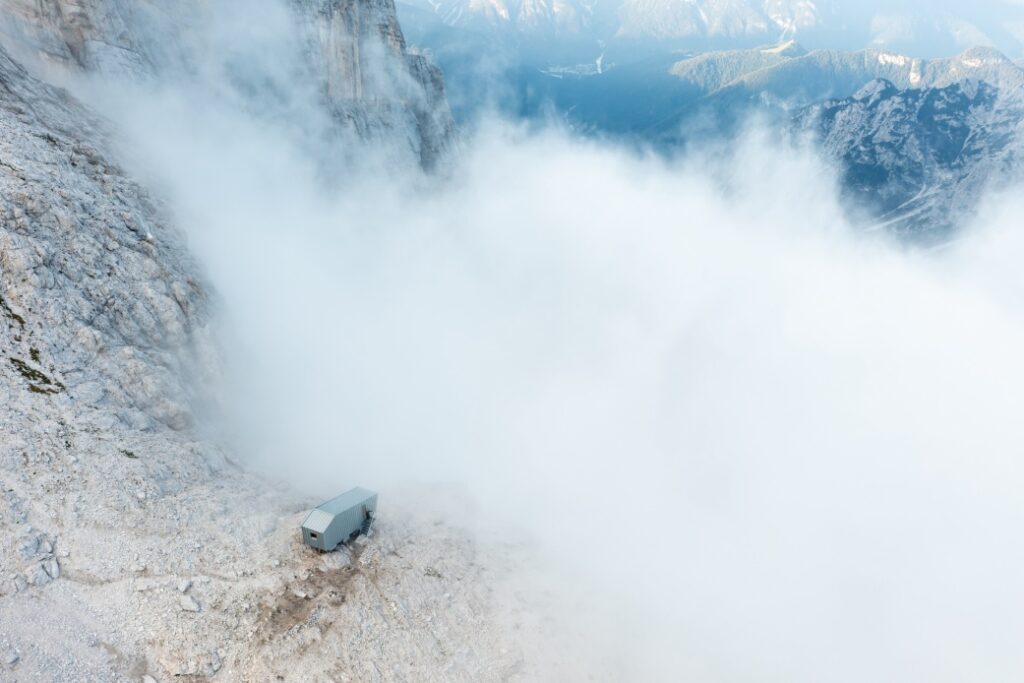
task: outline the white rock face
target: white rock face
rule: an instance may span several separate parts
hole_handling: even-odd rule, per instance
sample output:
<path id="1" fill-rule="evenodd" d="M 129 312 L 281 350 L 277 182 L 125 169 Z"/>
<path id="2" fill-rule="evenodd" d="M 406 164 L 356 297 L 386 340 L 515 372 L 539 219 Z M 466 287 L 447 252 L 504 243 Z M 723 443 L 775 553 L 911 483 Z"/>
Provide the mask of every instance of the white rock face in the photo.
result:
<path id="1" fill-rule="evenodd" d="M 141 79 L 157 74 L 200 72 L 211 55 L 222 57 L 232 49 L 230 32 L 213 29 L 224 14 L 249 13 L 262 20 L 280 10 L 287 25 L 270 27 L 303 43 L 306 71 L 341 127 L 372 143 L 399 139 L 425 167 L 433 166 L 449 144 L 453 129 L 440 73 L 424 56 L 407 51 L 392 0 L 257 0 L 247 5 L 190 0 L 168 3 L 128 0 L 63 0 L 41 3 L 30 0 L 0 0 L 0 27 L 4 35 L 4 44 L 16 57 L 40 63 L 43 75 L 68 70 Z M 268 75 L 256 72 L 242 88 L 259 88 Z M 244 68 L 231 76 L 245 81 Z"/>
<path id="2" fill-rule="evenodd" d="M 54 67 L 76 67 L 87 71 L 109 73 L 120 71 L 140 75 L 150 72 L 156 67 L 184 58 L 184 46 L 173 47 L 159 37 L 170 27 L 181 25 L 190 16 L 201 20 L 202 16 L 194 13 L 200 4 L 187 2 L 170 3 L 124 0 L 90 0 L 43 2 L 32 0 L 4 0 L 0 5 L 3 11 L 2 25 L 7 36 L 6 44 L 18 57 L 37 56 Z"/>
<path id="3" fill-rule="evenodd" d="M 272 486 L 234 466 L 229 453 L 197 436 L 196 416 L 214 397 L 220 358 L 211 328 L 211 299 L 200 270 L 161 205 L 111 161 L 108 127 L 64 92 L 38 81 L 0 48 L 0 421 L 0 628 L 3 663 L 20 680 L 57 682 L 200 679 L 228 681 L 470 681 L 539 680 L 539 672 L 525 664 L 516 629 L 522 622 L 498 599 L 497 585 L 508 572 L 512 550 L 478 545 L 467 534 L 393 506 L 379 521 L 374 538 L 350 555 L 325 558 L 301 544 L 297 527 L 312 501 Z M 321 50 L 308 64 L 325 69 L 325 97 L 359 134 L 406 134 L 423 163 L 440 150 L 446 124 L 438 74 L 425 60 L 406 53 L 389 3 L 304 2 L 309 40 Z M 169 19 L 165 3 L 99 1 L 39 3 L 0 1 L 9 39 L 59 69 L 127 69 L 143 76 L 174 61 L 148 42 L 147 28 Z M 393 83 L 372 66 L 368 50 L 391 66 Z M 406 100 L 431 104 L 425 88 L 432 85 L 439 110 L 418 109 Z"/>
<path id="4" fill-rule="evenodd" d="M 0 342 L 4 351 L 2 364 L 20 404 L 33 397 L 78 413 L 101 411 L 98 420 L 148 429 L 161 424 L 182 430 L 193 422 L 192 404 L 201 400 L 202 378 L 216 371 L 214 348 L 205 320 L 209 300 L 195 264 L 183 247 L 183 237 L 162 219 L 160 209 L 141 187 L 127 179 L 99 150 L 107 141 L 102 125 L 63 93 L 39 84 L 3 53 L 0 65 L 7 87 L 2 96 L 3 115 L 0 119 L 0 154 L 5 162 L 0 177 L 0 211 L 4 217 L 0 240 Z"/>
<path id="5" fill-rule="evenodd" d="M 0 50 L 0 296 L 0 630 L 4 661 L 20 680 L 56 682 L 201 679 L 228 681 L 470 681 L 539 680 L 540 674 L 525 663 L 516 630 L 523 622 L 496 596 L 514 554 L 509 549 L 480 546 L 465 533 L 391 504 L 368 543 L 342 555 L 325 557 L 303 545 L 297 529 L 312 501 L 269 485 L 232 464 L 227 453 L 196 436 L 190 425 L 217 357 L 208 332 L 210 305 L 201 274 L 158 204 L 105 155 L 105 126 L 63 92 L 40 83 Z M 540 638 L 544 630 L 520 628 Z"/>

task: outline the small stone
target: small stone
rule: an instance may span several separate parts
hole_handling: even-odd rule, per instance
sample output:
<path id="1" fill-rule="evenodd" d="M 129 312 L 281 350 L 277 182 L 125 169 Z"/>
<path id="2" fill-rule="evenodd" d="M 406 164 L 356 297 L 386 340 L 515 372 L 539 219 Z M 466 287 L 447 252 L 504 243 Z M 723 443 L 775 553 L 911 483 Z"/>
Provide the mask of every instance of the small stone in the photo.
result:
<path id="1" fill-rule="evenodd" d="M 182 676 L 196 676 L 199 672 L 199 665 L 197 659 L 193 657 L 191 657 L 183 663 L 178 665 L 177 669 L 174 673 L 175 677 Z"/>
<path id="2" fill-rule="evenodd" d="M 27 531 L 20 539 L 18 546 L 19 554 L 22 560 L 29 560 L 36 556 L 39 552 L 39 544 L 40 540 L 38 536 L 30 531 Z"/>
<path id="3" fill-rule="evenodd" d="M 139 563 L 131 565 L 130 570 L 134 573 L 143 573 L 146 569 L 146 565 Z"/>
<path id="4" fill-rule="evenodd" d="M 336 552 L 324 554 L 322 558 L 320 570 L 324 572 L 340 570 L 350 565 L 351 561 L 350 555 L 344 551 L 340 550 Z"/>
<path id="5" fill-rule="evenodd" d="M 4 654 L 3 658 L 4 662 L 7 666 L 12 667 L 19 661 L 20 657 L 13 649 Z"/>
<path id="6" fill-rule="evenodd" d="M 46 539 L 42 539 L 39 543 L 38 548 L 38 552 L 42 554 L 51 554 L 53 551 L 53 546 L 50 541 Z"/>
<path id="7" fill-rule="evenodd" d="M 43 586 L 51 582 L 52 578 L 42 564 L 36 566 L 29 576 L 29 582 L 36 587 Z"/>
<path id="8" fill-rule="evenodd" d="M 157 679 L 152 676 L 148 674 L 142 675 L 141 683 L 158 683 Z"/>
<path id="9" fill-rule="evenodd" d="M 43 563 L 44 569 L 51 579 L 57 579 L 60 575 L 60 566 L 58 562 L 55 558 L 51 558 Z"/>
<path id="10" fill-rule="evenodd" d="M 192 581 L 186 578 L 179 581 L 177 585 L 177 590 L 181 593 L 186 593 L 192 586 Z"/>
<path id="11" fill-rule="evenodd" d="M 136 496 L 139 501 L 144 501 L 146 498 L 146 494 L 144 491 L 140 491 L 136 493 Z"/>
<path id="12" fill-rule="evenodd" d="M 212 676 L 220 670 L 222 666 L 222 661 L 218 652 L 215 651 L 211 653 L 206 672 L 207 676 Z"/>
<path id="13" fill-rule="evenodd" d="M 189 595 L 182 595 L 179 599 L 179 605 L 183 611 L 194 612 L 200 612 L 200 606 L 196 600 Z"/>
<path id="14" fill-rule="evenodd" d="M 21 575 L 16 575 L 12 580 L 12 582 L 15 592 L 21 592 L 27 589 L 27 581 L 25 577 Z"/>

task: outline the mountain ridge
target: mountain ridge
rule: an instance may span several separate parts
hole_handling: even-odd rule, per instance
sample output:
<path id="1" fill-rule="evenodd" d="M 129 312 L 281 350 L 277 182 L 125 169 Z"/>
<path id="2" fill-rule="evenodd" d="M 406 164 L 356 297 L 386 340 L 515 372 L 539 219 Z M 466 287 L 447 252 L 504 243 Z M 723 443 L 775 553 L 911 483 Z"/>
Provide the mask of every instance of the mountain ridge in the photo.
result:
<path id="1" fill-rule="evenodd" d="M 1024 99 L 1020 93 L 1002 93 L 995 86 L 976 80 L 938 87 L 905 89 L 879 78 L 849 97 L 814 104 L 798 112 L 793 121 L 798 131 L 813 131 L 824 154 L 841 168 L 843 194 L 860 220 L 900 235 L 912 235 L 916 240 L 939 241 L 949 238 L 971 216 L 987 191 L 1005 189 L 1024 176 Z"/>

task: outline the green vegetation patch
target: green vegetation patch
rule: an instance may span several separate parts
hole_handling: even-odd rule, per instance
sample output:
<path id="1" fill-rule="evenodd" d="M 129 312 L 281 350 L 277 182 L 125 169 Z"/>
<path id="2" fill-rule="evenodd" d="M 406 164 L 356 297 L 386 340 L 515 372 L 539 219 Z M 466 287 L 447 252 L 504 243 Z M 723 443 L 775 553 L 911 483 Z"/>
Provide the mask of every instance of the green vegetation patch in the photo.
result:
<path id="1" fill-rule="evenodd" d="M 133 451 L 126 449 L 121 449 L 121 454 L 130 459 L 138 459 L 138 457 Z"/>
<path id="2" fill-rule="evenodd" d="M 9 305 L 4 298 L 0 295 L 0 311 L 10 320 L 18 324 L 21 329 L 24 329 L 25 325 L 25 320 L 11 309 Z"/>
<path id="3" fill-rule="evenodd" d="M 39 394 L 48 395 L 52 395 L 67 389 L 62 383 L 49 377 L 42 372 L 32 367 L 21 359 L 11 357 L 10 360 L 15 369 L 29 382 L 29 391 Z"/>

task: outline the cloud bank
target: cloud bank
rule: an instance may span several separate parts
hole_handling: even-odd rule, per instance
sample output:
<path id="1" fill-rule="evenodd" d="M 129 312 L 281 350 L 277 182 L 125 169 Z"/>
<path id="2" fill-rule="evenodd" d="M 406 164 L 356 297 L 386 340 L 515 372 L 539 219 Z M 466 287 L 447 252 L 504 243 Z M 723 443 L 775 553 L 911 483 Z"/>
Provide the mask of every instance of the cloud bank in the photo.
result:
<path id="1" fill-rule="evenodd" d="M 382 504 L 409 485 L 456 484 L 476 501 L 482 534 L 518 529 L 537 541 L 550 564 L 541 579 L 580 611 L 551 614 L 574 639 L 549 643 L 546 653 L 578 679 L 744 681 L 1010 681 L 1024 675 L 1024 553 L 1015 537 L 1022 526 L 1024 349 L 1019 205 L 994 197 L 980 222 L 946 250 L 924 253 L 856 232 L 843 219 L 833 173 L 809 152 L 752 134 L 732 146 L 670 162 L 570 137 L 556 130 L 526 132 L 504 124 L 481 125 L 447 178 L 428 178 L 384 163 L 331 170 L 296 137 L 294 127 L 177 87 L 107 100 L 133 148 L 128 160 L 166 195 L 219 292 L 231 332 L 231 437 L 251 464 L 324 497 L 355 483 L 382 490 Z"/>

